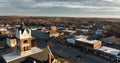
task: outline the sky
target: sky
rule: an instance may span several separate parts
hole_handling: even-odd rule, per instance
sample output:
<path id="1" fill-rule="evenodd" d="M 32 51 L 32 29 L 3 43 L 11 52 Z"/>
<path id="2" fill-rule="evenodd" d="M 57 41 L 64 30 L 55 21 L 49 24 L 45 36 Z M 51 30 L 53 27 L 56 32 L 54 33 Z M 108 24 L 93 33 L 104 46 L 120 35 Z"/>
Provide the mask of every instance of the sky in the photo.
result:
<path id="1" fill-rule="evenodd" d="M 119 18 L 120 16 L 120 0 L 0 0 L 0 15 L 16 15 L 31 16 L 59 16 L 74 17 L 115 17 Z"/>

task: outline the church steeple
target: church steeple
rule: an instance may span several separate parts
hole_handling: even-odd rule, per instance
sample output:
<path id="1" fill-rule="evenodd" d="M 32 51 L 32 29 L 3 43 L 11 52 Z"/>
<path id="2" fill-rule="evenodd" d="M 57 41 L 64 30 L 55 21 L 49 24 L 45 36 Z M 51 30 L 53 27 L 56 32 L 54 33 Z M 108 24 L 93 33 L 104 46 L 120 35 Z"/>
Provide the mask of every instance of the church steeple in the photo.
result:
<path id="1" fill-rule="evenodd" d="M 21 29 L 27 29 L 27 27 L 23 21 L 22 22 L 20 28 Z"/>
<path id="2" fill-rule="evenodd" d="M 22 34 L 26 28 L 27 33 L 29 33 L 29 29 L 28 28 L 22 20 L 20 27 L 19 26 L 18 30 L 21 30 Z"/>
<path id="3" fill-rule="evenodd" d="M 17 47 L 20 54 L 25 54 L 27 51 L 27 54 L 30 50 L 31 52 L 31 30 L 28 28 L 27 27 L 24 22 L 21 22 L 21 24 L 20 28 L 18 28 L 16 32 L 17 42 Z"/>

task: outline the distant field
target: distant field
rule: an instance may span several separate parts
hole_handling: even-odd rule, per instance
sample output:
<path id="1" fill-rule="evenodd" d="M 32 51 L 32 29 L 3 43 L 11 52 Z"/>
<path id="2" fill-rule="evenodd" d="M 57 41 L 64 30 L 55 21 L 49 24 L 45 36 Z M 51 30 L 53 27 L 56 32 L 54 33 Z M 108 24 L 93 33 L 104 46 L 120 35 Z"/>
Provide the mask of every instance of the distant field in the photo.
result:
<path id="1" fill-rule="evenodd" d="M 6 24 L 10 23 L 8 24 L 18 23 L 22 21 L 24 21 L 28 24 L 32 24 L 43 23 L 53 23 L 51 22 L 56 23 L 60 23 L 64 22 L 69 23 L 73 23 L 78 22 L 76 23 L 83 22 L 90 22 L 88 21 L 93 22 L 118 22 L 119 23 L 120 22 L 120 18 L 97 18 L 83 17 L 54 17 L 40 16 L 0 16 L 0 24 Z"/>

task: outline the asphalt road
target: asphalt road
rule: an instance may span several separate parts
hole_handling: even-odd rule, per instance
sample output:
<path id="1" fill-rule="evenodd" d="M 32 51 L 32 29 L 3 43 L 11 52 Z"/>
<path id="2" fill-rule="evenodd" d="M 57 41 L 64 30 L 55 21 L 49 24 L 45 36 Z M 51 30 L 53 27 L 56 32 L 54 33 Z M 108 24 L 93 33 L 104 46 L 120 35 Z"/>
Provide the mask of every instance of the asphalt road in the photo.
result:
<path id="1" fill-rule="evenodd" d="M 69 60 L 73 63 L 115 63 L 110 61 L 109 61 L 100 57 L 94 56 L 96 55 L 88 54 L 84 53 L 80 51 L 77 49 L 70 47 L 59 44 L 56 44 L 56 46 L 53 50 L 52 48 L 53 53 L 57 53 L 56 54 L 63 57 L 64 58 Z M 77 56 L 78 55 L 82 58 L 78 58 Z"/>
<path id="2" fill-rule="evenodd" d="M 72 63 L 117 63 L 112 61 L 102 58 L 103 57 L 100 57 L 96 56 L 96 55 L 85 53 L 82 51 L 81 51 L 78 49 L 68 46 L 58 43 L 55 43 L 55 47 L 52 49 L 51 49 L 53 53 L 64 58 L 65 59 L 66 59 Z M 39 45 L 41 49 L 42 46 L 42 48 L 46 46 L 46 42 L 43 40 L 39 40 Z"/>

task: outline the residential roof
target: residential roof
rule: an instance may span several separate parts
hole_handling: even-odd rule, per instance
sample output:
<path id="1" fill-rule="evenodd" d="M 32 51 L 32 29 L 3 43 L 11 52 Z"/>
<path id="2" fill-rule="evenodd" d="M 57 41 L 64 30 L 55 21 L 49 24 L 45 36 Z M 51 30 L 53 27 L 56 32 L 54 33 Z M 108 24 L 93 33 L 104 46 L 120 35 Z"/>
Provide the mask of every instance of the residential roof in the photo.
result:
<path id="1" fill-rule="evenodd" d="M 74 33 L 77 31 L 72 30 L 62 30 L 63 32 L 67 32 L 72 33 L 70 32 Z"/>
<path id="2" fill-rule="evenodd" d="M 26 29 L 27 27 L 23 21 L 20 27 L 22 29 Z"/>
<path id="3" fill-rule="evenodd" d="M 51 34 L 55 34 L 59 32 L 51 30 L 50 33 Z"/>
<path id="4" fill-rule="evenodd" d="M 12 39 L 16 39 L 16 37 L 12 35 L 8 35 L 10 36 L 7 36 L 7 38 Z"/>
<path id="5" fill-rule="evenodd" d="M 120 38 L 115 38 L 117 37 L 114 36 L 110 37 L 102 39 L 102 41 L 110 43 L 108 42 L 110 42 L 118 44 L 120 44 Z"/>
<path id="6" fill-rule="evenodd" d="M 7 31 L 6 27 L 0 27 L 0 31 Z"/>

